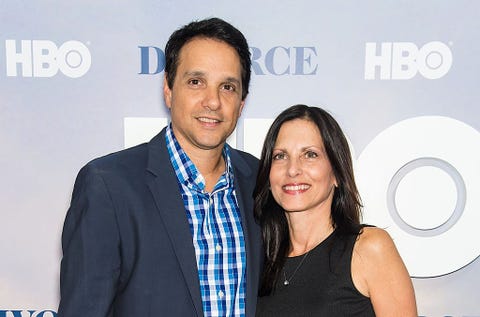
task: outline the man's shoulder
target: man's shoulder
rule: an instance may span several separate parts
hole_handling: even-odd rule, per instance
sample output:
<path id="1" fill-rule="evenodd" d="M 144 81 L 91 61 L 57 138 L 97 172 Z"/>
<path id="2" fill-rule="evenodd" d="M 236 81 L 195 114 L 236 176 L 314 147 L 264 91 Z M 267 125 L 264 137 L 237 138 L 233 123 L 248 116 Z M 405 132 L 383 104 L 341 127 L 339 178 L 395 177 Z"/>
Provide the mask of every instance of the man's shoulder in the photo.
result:
<path id="1" fill-rule="evenodd" d="M 232 153 L 236 153 L 238 155 L 248 162 L 252 164 L 258 164 L 259 160 L 258 158 L 247 152 L 241 150 L 235 149 L 231 148 Z"/>
<path id="2" fill-rule="evenodd" d="M 117 171 L 139 169 L 145 169 L 147 165 L 150 153 L 150 151 L 157 153 L 162 151 L 161 141 L 163 136 L 163 130 L 148 142 L 117 151 L 94 159 L 87 163 L 85 167 L 97 169 L 103 171 Z"/>
<path id="3" fill-rule="evenodd" d="M 246 175 L 251 174 L 256 175 L 259 163 L 259 161 L 256 157 L 249 153 L 245 152 L 241 150 L 233 149 L 232 147 L 231 152 L 232 163 L 235 168 L 239 170 Z"/>
<path id="4" fill-rule="evenodd" d="M 247 152 L 240 150 L 232 148 L 231 147 L 231 151 L 232 157 L 235 157 L 240 158 L 246 161 L 246 163 L 253 166 L 257 166 L 259 161 L 259 159 Z"/>
<path id="5" fill-rule="evenodd" d="M 148 143 L 144 143 L 139 145 L 111 153 L 94 159 L 87 163 L 82 169 L 83 170 L 93 171 L 96 173 L 104 174 L 132 172 L 136 170 L 145 170 L 148 159 Z"/>

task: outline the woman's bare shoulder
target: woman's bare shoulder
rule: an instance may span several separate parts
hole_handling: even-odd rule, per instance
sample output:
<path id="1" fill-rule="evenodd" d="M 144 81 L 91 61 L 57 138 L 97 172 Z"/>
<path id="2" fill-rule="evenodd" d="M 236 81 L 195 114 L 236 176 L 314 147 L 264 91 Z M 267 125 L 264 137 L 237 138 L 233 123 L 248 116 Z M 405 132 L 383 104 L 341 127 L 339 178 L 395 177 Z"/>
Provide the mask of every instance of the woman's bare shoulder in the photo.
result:
<path id="1" fill-rule="evenodd" d="M 357 240 L 355 247 L 356 251 L 361 255 L 373 260 L 377 259 L 378 257 L 383 258 L 390 252 L 396 253 L 396 249 L 393 240 L 387 231 L 383 229 L 376 227 L 364 227 L 362 231 Z"/>

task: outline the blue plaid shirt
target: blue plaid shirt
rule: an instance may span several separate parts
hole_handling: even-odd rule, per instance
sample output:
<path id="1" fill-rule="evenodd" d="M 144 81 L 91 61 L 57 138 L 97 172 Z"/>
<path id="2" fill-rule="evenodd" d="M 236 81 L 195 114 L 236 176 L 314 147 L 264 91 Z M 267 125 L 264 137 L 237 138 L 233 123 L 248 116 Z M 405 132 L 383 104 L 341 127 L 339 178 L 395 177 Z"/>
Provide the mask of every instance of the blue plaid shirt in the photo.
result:
<path id="1" fill-rule="evenodd" d="M 223 154 L 226 164 L 226 171 L 220 178 L 211 193 L 205 192 L 205 181 L 203 177 L 178 143 L 169 124 L 166 130 L 166 140 L 168 152 L 177 177 L 192 235 L 196 256 L 203 306 L 204 316 L 245 316 L 245 268 L 246 264 L 245 245 L 241 219 L 234 186 L 233 170 L 230 159 L 229 145 L 224 145 Z"/>

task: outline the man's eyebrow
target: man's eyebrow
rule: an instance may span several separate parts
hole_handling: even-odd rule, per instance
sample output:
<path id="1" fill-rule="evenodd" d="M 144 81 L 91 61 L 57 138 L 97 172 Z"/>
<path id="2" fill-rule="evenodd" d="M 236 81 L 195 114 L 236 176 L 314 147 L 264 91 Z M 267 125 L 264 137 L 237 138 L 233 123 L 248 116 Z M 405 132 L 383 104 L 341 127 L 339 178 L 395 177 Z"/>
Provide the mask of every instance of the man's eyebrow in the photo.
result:
<path id="1" fill-rule="evenodd" d="M 205 75 L 205 73 L 201 71 L 197 71 L 193 70 L 195 71 L 186 71 L 183 75 L 183 77 L 193 76 L 196 77 L 200 77 Z"/>
<path id="2" fill-rule="evenodd" d="M 226 80 L 226 82 L 231 82 L 236 84 L 239 85 L 241 84 L 241 81 L 238 79 L 234 77 L 227 77 Z"/>
<path id="3" fill-rule="evenodd" d="M 183 73 L 183 77 L 203 77 L 207 74 L 205 72 L 198 70 L 194 70 L 190 71 L 186 71 Z M 227 76 L 224 81 L 224 82 L 233 83 L 237 85 L 241 85 L 241 81 L 237 78 L 232 76 Z"/>

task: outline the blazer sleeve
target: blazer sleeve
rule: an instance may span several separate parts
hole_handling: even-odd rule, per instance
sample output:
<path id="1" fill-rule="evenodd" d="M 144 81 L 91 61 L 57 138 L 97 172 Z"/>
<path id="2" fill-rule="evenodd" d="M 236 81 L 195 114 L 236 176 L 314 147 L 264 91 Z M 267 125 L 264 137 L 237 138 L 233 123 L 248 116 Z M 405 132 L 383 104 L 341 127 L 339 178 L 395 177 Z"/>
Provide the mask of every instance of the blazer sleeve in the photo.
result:
<path id="1" fill-rule="evenodd" d="M 60 283 L 60 302 L 58 312 L 58 316 L 78 317 L 83 316 L 97 317 L 112 316 L 111 306 L 114 300 L 121 267 L 120 254 L 120 238 L 112 198 L 104 180 L 105 172 L 90 163 L 79 172 L 75 183 L 70 207 L 66 216 L 62 236 L 63 257 L 61 262 Z"/>

